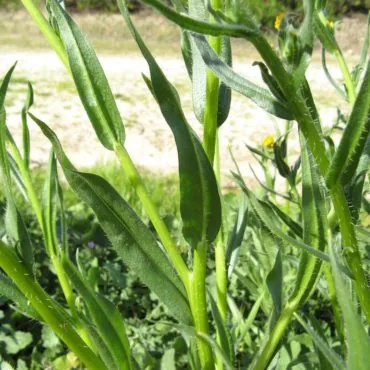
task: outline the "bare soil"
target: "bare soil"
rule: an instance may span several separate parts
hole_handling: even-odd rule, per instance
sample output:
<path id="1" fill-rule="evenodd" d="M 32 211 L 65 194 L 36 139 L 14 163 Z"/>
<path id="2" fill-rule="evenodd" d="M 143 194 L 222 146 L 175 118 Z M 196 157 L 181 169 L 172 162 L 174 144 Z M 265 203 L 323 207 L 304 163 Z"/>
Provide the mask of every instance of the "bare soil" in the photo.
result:
<path id="1" fill-rule="evenodd" d="M 32 23 L 23 12 L 16 13 L 0 13 L 0 76 L 4 74 L 14 62 L 18 62 L 12 85 L 7 100 L 7 121 L 17 141 L 21 140 L 20 111 L 26 96 L 27 81 L 31 80 L 35 91 L 35 104 L 31 111 L 55 130 L 72 162 L 78 167 L 89 167 L 95 164 L 104 165 L 115 158 L 99 143 L 75 92 L 73 82 L 55 55 L 47 47 Z M 175 143 L 168 127 L 142 79 L 141 73 L 147 73 L 147 67 L 144 60 L 138 53 L 123 24 L 118 16 L 78 15 L 77 19 L 98 50 L 101 62 L 109 80 L 126 126 L 126 146 L 134 161 L 141 168 L 155 173 L 166 174 L 175 172 L 177 168 L 177 157 Z M 259 147 L 266 135 L 276 135 L 284 129 L 284 122 L 269 115 L 239 94 L 234 92 L 230 117 L 220 130 L 220 143 L 224 186 L 230 186 L 229 172 L 234 168 L 228 150 L 233 152 L 248 182 L 255 183 L 249 165 L 252 164 L 258 176 L 262 176 L 245 144 Z M 185 113 L 190 123 L 201 136 L 202 128 L 193 115 L 189 78 L 178 52 L 178 31 L 157 15 L 150 14 L 146 19 L 134 17 L 136 22 L 153 47 L 159 62 L 169 79 L 178 88 Z M 336 117 L 338 105 L 345 112 L 349 109 L 328 82 L 321 67 L 318 48 L 315 54 L 307 75 L 319 108 L 323 124 L 330 127 Z M 345 54 L 349 59 L 351 67 L 355 64 L 366 29 L 366 16 L 356 15 L 346 19 L 338 26 L 337 35 Z M 235 44 L 236 54 L 234 69 L 254 81 L 261 84 L 258 68 L 251 65 L 257 57 L 252 48 L 239 42 Z M 35 124 L 30 122 L 33 165 L 43 165 L 47 161 L 50 145 Z M 292 164 L 298 153 L 297 141 L 293 140 L 290 149 L 290 160 Z M 334 61 L 329 59 L 332 75 L 340 81 L 341 74 Z"/>

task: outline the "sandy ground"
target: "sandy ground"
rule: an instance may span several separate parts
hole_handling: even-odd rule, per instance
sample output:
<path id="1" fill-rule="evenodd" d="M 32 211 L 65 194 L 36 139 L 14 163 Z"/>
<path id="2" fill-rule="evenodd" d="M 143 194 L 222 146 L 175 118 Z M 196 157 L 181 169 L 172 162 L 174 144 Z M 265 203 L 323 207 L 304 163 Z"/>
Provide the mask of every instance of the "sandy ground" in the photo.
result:
<path id="1" fill-rule="evenodd" d="M 8 124 L 15 137 L 19 142 L 21 134 L 20 111 L 26 95 L 26 83 L 29 79 L 33 84 L 35 91 L 35 104 L 31 111 L 51 126 L 56 132 L 70 158 L 77 167 L 88 167 L 94 164 L 104 164 L 114 159 L 113 155 L 102 147 L 99 143 L 75 92 L 72 81 L 55 55 L 51 52 L 43 50 L 31 51 L 20 51 L 5 49 L 0 55 L 0 76 L 4 74 L 16 60 L 18 63 L 7 101 L 7 116 Z M 139 167 L 157 173 L 165 174 L 175 172 L 177 168 L 177 157 L 175 144 L 170 130 L 161 115 L 158 107 L 148 91 L 141 77 L 142 72 L 147 73 L 147 65 L 139 55 L 104 55 L 100 59 L 109 80 L 126 126 L 126 146 L 134 161 Z M 220 143 L 224 183 L 230 185 L 229 174 L 234 167 L 229 154 L 231 149 L 248 181 L 254 182 L 249 165 L 254 161 L 245 144 L 259 146 L 266 135 L 276 135 L 278 130 L 283 130 L 284 122 L 269 115 L 239 94 L 234 92 L 230 117 L 220 130 Z M 339 104 L 345 112 L 347 106 L 336 94 L 334 90 L 329 84 L 318 61 L 315 61 L 308 70 L 307 76 L 319 106 L 322 120 L 325 126 L 331 125 L 336 116 L 336 108 Z M 193 127 L 201 135 L 201 127 L 192 113 L 190 85 L 183 62 L 178 58 L 158 57 L 159 62 L 169 79 L 178 88 L 186 116 Z M 50 145 L 35 124 L 30 122 L 32 149 L 32 162 L 36 165 L 42 165 L 47 161 Z M 261 83 L 258 67 L 252 67 L 253 59 L 239 59 L 234 64 L 234 69 L 257 83 Z M 291 147 L 291 164 L 298 153 L 296 140 Z M 340 79 L 340 72 L 334 63 L 330 68 L 334 77 Z M 353 45 L 346 45 L 346 54 L 350 56 L 357 52 Z"/>

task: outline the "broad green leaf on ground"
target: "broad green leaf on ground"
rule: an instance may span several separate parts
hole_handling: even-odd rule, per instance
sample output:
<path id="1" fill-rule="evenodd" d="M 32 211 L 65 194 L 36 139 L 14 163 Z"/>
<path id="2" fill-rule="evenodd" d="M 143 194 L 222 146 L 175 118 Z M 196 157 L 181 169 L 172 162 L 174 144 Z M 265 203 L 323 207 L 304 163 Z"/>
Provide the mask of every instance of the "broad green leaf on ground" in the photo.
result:
<path id="1" fill-rule="evenodd" d="M 280 118 L 287 119 L 292 119 L 291 115 L 284 104 L 271 95 L 269 91 L 249 81 L 235 72 L 225 62 L 220 59 L 211 47 L 206 39 L 203 35 L 192 34 L 191 36 L 196 44 L 205 63 L 215 74 L 219 79 L 232 89 L 247 97 L 267 112 Z"/>
<path id="2" fill-rule="evenodd" d="M 132 23 L 125 3 L 120 0 L 118 3 L 122 14 L 132 34 L 148 64 L 150 71 L 152 92 L 158 103 L 163 115 L 172 131 L 177 145 L 179 164 L 180 188 L 180 210 L 183 223 L 183 234 L 192 247 L 196 247 L 198 243 L 203 241 L 212 242 L 216 237 L 221 225 L 221 205 L 216 178 L 207 156 L 199 140 L 187 122 L 181 107 L 180 100 L 176 90 L 163 73 Z"/>
<path id="3" fill-rule="evenodd" d="M 63 8 L 58 4 L 57 0 L 50 0 L 50 8 L 57 23 L 61 38 L 65 47 L 67 53 L 72 74 L 81 100 L 99 139 L 104 146 L 110 150 L 114 149 L 115 144 L 122 144 L 124 140 L 124 126 L 111 90 L 103 70 L 93 49 L 84 36 L 82 32 Z"/>
<path id="4" fill-rule="evenodd" d="M 63 169 L 66 178 L 71 187 L 81 199 L 87 203 L 93 210 L 116 251 L 123 260 L 160 299 L 179 320 L 186 323 L 191 323 L 192 319 L 187 299 L 181 281 L 164 253 L 159 247 L 155 238 L 127 203 L 107 181 L 96 175 L 77 171 L 66 156 L 55 133 L 43 122 L 31 115 L 32 119 L 36 122 L 51 142 L 57 158 Z"/>

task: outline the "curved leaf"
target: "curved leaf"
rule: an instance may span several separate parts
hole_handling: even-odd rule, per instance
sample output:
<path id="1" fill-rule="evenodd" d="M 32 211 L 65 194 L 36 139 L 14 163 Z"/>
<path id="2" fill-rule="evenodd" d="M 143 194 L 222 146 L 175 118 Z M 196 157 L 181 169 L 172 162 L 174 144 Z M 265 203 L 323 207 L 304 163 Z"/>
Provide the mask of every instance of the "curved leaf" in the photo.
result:
<path id="1" fill-rule="evenodd" d="M 159 298 L 180 321 L 187 323 L 192 322 L 191 314 L 181 281 L 164 253 L 159 247 L 155 238 L 136 214 L 118 193 L 107 181 L 96 175 L 77 171 L 66 156 L 54 132 L 44 123 L 31 114 L 32 119 L 36 122 L 51 142 L 58 160 L 62 167 L 66 178 L 71 187 L 81 199 L 91 206 L 113 246 L 122 259 Z"/>
<path id="2" fill-rule="evenodd" d="M 337 151 L 336 151 L 326 175 L 326 182 L 329 189 L 341 180 L 343 173 L 350 162 L 355 156 L 356 158 L 357 165 L 366 142 L 367 136 L 369 135 L 370 123 L 370 60 L 369 60 L 366 71 L 365 76 L 355 102 L 347 124 L 341 138 Z"/>
<path id="3" fill-rule="evenodd" d="M 176 142 L 179 160 L 180 194 L 181 198 L 180 209 L 183 222 L 183 234 L 192 247 L 196 247 L 198 243 L 204 240 L 211 242 L 216 238 L 221 224 L 221 204 L 215 174 L 200 142 L 188 123 L 183 113 L 177 92 L 167 79 L 144 43 L 131 21 L 125 3 L 119 0 L 118 4 L 129 28 L 149 66 L 151 78 L 151 90 L 159 105 L 163 115 L 172 131 Z"/>
<path id="4" fill-rule="evenodd" d="M 61 7 L 56 0 L 51 0 L 50 7 L 56 22 L 67 53 L 72 74 L 81 100 L 98 137 L 101 142 L 107 149 L 112 150 L 115 143 L 123 143 L 124 139 L 124 127 L 116 104 L 111 90 L 103 70 L 93 49 L 84 37 L 83 34 L 67 13 Z"/>
<path id="5" fill-rule="evenodd" d="M 269 113 L 281 118 L 289 120 L 294 119 L 288 111 L 284 104 L 273 97 L 268 91 L 249 81 L 235 72 L 224 62 L 220 59 L 211 47 L 203 35 L 191 34 L 200 52 L 205 63 L 215 74 L 219 79 L 232 89 L 240 93 L 250 99 L 260 107 Z"/>

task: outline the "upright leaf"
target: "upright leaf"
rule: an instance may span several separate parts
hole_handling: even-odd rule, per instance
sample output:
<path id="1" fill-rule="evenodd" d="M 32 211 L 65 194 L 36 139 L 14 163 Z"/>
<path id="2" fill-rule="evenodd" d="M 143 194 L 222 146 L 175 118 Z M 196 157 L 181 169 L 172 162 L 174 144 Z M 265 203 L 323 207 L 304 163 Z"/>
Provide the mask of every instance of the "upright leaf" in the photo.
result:
<path id="1" fill-rule="evenodd" d="M 102 178 L 94 174 L 82 173 L 77 171 L 66 156 L 54 132 L 44 123 L 32 115 L 32 119 L 37 123 L 51 142 L 58 160 L 62 167 L 66 178 L 71 187 L 81 199 L 87 203 L 93 210 L 116 251 L 123 260 L 158 297 L 179 320 L 186 323 L 191 323 L 192 319 L 186 296 L 181 281 L 164 253 L 159 247 L 155 238 L 144 224 L 130 207 L 112 186 Z"/>
<path id="2" fill-rule="evenodd" d="M 333 248 L 330 249 L 330 257 L 336 291 L 339 304 L 342 311 L 343 318 L 346 331 L 346 341 L 348 345 L 348 352 L 347 361 L 348 369 L 364 370 L 368 369 L 368 365 L 370 362 L 370 339 L 366 331 L 361 319 L 358 315 L 357 311 L 353 304 L 350 291 L 339 269 L 339 264 Z"/>
<path id="3" fill-rule="evenodd" d="M 159 105 L 163 115 L 171 129 L 175 138 L 178 152 L 180 184 L 180 209 L 183 222 L 183 234 L 192 246 L 196 247 L 198 243 L 204 240 L 211 242 L 216 238 L 221 224 L 221 204 L 215 174 L 199 140 L 187 122 L 181 107 L 179 97 L 175 89 L 167 79 L 141 38 L 131 21 L 126 5 L 122 0 L 118 2 L 122 14 L 150 69 L 152 91 Z"/>
<path id="4" fill-rule="evenodd" d="M 30 156 L 30 141 L 29 130 L 27 120 L 27 113 L 29 109 L 33 104 L 34 99 L 33 98 L 33 89 L 31 83 L 28 83 L 28 90 L 27 99 L 22 109 L 21 115 L 22 121 L 22 130 L 23 152 L 23 158 L 25 165 L 28 169 L 29 166 Z"/>
<path id="5" fill-rule="evenodd" d="M 68 276 L 75 288 L 81 296 L 96 327 L 99 334 L 110 351 L 115 361 L 115 369 L 127 370 L 132 369 L 129 345 L 124 323 L 120 314 L 115 306 L 105 298 L 97 294 L 85 281 L 74 265 L 70 262 L 68 258 L 63 257 L 63 266 Z"/>
<path id="6" fill-rule="evenodd" d="M 2 180 L 5 195 L 7 203 L 5 218 L 6 229 L 8 234 L 15 242 L 19 253 L 23 261 L 26 265 L 31 276 L 33 273 L 33 264 L 34 260 L 32 244 L 22 217 L 15 203 L 12 190 L 12 184 L 10 167 L 6 145 L 7 130 L 6 125 L 6 115 L 4 106 L 4 102 L 10 79 L 15 67 L 15 64 L 7 73 L 0 87 L 0 176 Z"/>
<path id="7" fill-rule="evenodd" d="M 81 31 L 62 7 L 59 5 L 57 0 L 50 0 L 50 8 L 57 23 L 58 28 L 67 53 L 72 74 L 81 100 L 98 137 L 101 142 L 107 149 L 112 150 L 117 143 L 122 144 L 124 140 L 124 126 L 111 90 L 103 70 L 93 49 L 84 37 Z"/>
<path id="8" fill-rule="evenodd" d="M 328 217 L 325 204 L 326 200 L 321 184 L 322 179 L 319 172 L 316 164 L 302 133 L 300 133 L 301 156 L 302 162 L 302 208 L 303 230 L 303 242 L 312 246 L 319 251 L 324 252 L 327 243 Z M 295 287 L 289 299 L 294 305 L 299 306 L 308 298 L 314 288 L 318 278 L 321 265 L 321 261 L 305 251 L 302 251 Z"/>
<path id="9" fill-rule="evenodd" d="M 357 97 L 337 150 L 330 164 L 330 166 L 326 175 L 326 182 L 329 189 L 339 181 L 340 181 L 344 171 L 351 160 L 355 157 L 358 164 L 360 156 L 355 154 L 359 151 L 360 155 L 366 142 L 367 135 L 369 135 L 370 123 L 370 60 L 369 60 L 363 82 Z"/>

